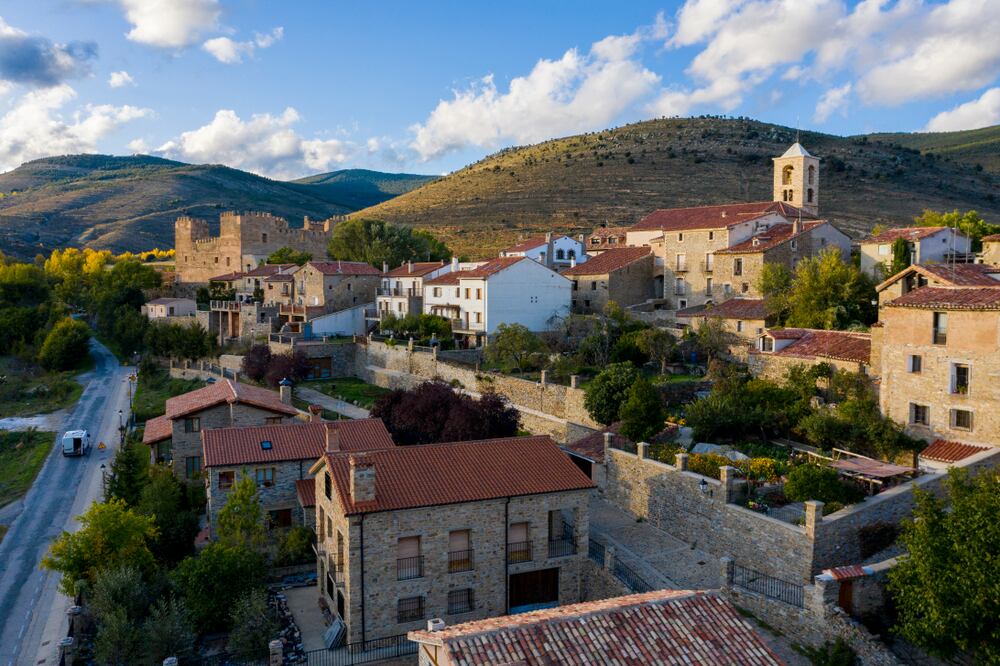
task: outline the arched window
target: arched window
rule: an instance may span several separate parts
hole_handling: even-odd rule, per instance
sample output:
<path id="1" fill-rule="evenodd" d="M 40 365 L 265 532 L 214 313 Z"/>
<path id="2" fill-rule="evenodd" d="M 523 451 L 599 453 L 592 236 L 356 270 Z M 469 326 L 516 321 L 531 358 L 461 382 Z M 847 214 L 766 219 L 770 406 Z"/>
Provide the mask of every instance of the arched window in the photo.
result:
<path id="1" fill-rule="evenodd" d="M 568 251 L 568 258 L 571 259 L 575 259 L 576 255 L 575 250 L 572 249 Z"/>
<path id="2" fill-rule="evenodd" d="M 814 195 L 812 187 L 807 190 L 807 202 L 809 203 L 813 203 L 813 201 Z"/>
<path id="3" fill-rule="evenodd" d="M 559 248 L 556 252 L 556 259 L 559 260 L 563 260 L 565 257 L 564 250 L 560 249 Z"/>
<path id="4" fill-rule="evenodd" d="M 792 177 L 794 169 L 793 165 L 786 165 L 782 170 L 782 185 L 788 185 L 792 183 Z"/>
<path id="5" fill-rule="evenodd" d="M 808 168 L 808 184 L 813 186 L 814 182 L 816 169 L 815 166 L 811 165 Z"/>

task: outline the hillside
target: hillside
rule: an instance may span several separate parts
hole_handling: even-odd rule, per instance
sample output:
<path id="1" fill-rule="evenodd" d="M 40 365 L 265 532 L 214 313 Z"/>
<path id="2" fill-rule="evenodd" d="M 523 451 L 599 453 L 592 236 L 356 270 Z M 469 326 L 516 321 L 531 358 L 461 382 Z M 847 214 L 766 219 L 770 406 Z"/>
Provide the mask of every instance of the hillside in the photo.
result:
<path id="1" fill-rule="evenodd" d="M 121 251 L 173 246 L 173 222 L 180 214 L 200 215 L 216 225 L 219 212 L 231 209 L 268 211 L 287 218 L 295 226 L 305 215 L 322 219 L 381 202 L 421 183 L 423 176 L 397 175 L 366 171 L 343 171 L 316 177 L 317 182 L 281 182 L 219 165 L 194 165 L 148 156 L 73 155 L 34 160 L 0 176 L 0 249 L 9 254 L 30 257 L 38 252 L 66 245 L 84 245 Z"/>
<path id="2" fill-rule="evenodd" d="M 531 146 L 507 149 L 410 192 L 355 214 L 416 225 L 438 234 L 459 253 L 475 257 L 489 256 L 518 238 L 549 229 L 581 234 L 601 224 L 632 224 L 654 208 L 772 199 L 771 157 L 779 155 L 795 140 L 795 130 L 744 119 L 695 118 L 646 121 L 605 131 L 554 140 Z M 961 148 L 953 135 L 894 135 L 846 137 L 802 131 L 800 140 L 810 152 L 822 158 L 819 200 L 822 214 L 857 238 L 879 223 L 903 225 L 924 209 L 974 208 L 989 219 L 1000 220 L 1000 201 L 997 197 L 998 176 L 989 169 L 977 171 L 974 156 L 978 148 Z M 915 139 L 923 143 L 933 137 L 950 150 L 933 149 L 930 156 L 904 144 Z"/>
<path id="3" fill-rule="evenodd" d="M 869 139 L 893 143 L 925 153 L 931 153 L 973 166 L 981 165 L 983 169 L 1000 176 L 1000 125 L 973 130 L 953 132 L 873 134 Z"/>

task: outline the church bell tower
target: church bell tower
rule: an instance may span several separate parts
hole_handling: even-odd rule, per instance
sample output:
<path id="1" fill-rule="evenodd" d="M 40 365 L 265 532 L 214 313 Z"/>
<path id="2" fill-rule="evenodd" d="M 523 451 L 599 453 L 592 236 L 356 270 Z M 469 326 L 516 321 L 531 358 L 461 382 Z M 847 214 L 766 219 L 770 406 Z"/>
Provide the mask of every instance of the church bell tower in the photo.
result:
<path id="1" fill-rule="evenodd" d="M 780 201 L 800 208 L 805 212 L 818 217 L 819 183 L 819 159 L 811 155 L 800 143 L 796 142 L 780 157 L 774 158 L 773 193 L 773 201 Z"/>

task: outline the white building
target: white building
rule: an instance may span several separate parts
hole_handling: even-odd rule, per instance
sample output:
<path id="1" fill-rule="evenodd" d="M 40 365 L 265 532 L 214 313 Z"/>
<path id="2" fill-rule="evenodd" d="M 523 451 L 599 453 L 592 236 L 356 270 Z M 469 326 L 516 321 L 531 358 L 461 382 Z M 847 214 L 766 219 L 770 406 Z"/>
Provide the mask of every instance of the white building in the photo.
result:
<path id="1" fill-rule="evenodd" d="M 961 232 L 949 227 L 913 227 L 889 229 L 862 241 L 860 247 L 860 268 L 879 281 L 890 276 L 883 274 L 882 265 L 891 263 L 893 259 L 892 247 L 897 239 L 903 239 L 907 244 L 909 251 L 909 263 L 916 264 L 949 263 L 970 263 L 975 260 L 971 248 L 971 240 Z"/>
<path id="2" fill-rule="evenodd" d="M 166 321 L 170 318 L 181 317 L 194 317 L 197 307 L 195 301 L 191 299 L 179 298 L 158 298 L 144 304 L 141 309 L 142 313 L 152 321 L 162 320 Z"/>
<path id="3" fill-rule="evenodd" d="M 530 258 L 547 266 L 558 268 L 570 266 L 574 262 L 583 264 L 587 259 L 586 247 L 582 241 L 563 235 L 556 237 L 551 232 L 544 235 L 530 238 L 500 252 L 500 257 L 504 258 L 513 257 L 523 257 Z"/>
<path id="4" fill-rule="evenodd" d="M 438 277 L 454 270 L 461 270 L 461 264 L 454 258 L 450 264 L 443 261 L 433 262 L 407 262 L 389 271 L 387 264 L 383 269 L 383 278 L 377 291 L 375 319 L 380 319 L 389 312 L 400 318 L 412 312 L 418 314 L 423 312 L 422 302 L 424 282 Z M 465 268 L 473 268 L 473 264 L 467 264 Z"/>
<path id="5" fill-rule="evenodd" d="M 536 261 L 525 257 L 502 257 L 487 262 L 473 269 L 450 272 L 424 283 L 423 309 L 425 313 L 440 315 L 451 320 L 454 333 L 472 344 L 480 344 L 484 336 L 493 334 L 501 323 L 518 323 L 533 331 L 550 330 L 558 318 L 569 315 L 572 285 L 570 280 Z"/>

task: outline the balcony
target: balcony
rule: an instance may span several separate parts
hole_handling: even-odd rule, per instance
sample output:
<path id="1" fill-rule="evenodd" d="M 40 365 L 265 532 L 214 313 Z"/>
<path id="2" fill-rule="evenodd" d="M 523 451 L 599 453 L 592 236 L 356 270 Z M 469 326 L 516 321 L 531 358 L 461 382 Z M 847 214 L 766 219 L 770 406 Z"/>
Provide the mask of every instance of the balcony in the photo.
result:
<path id="1" fill-rule="evenodd" d="M 702 260 L 700 263 L 702 273 L 712 273 L 714 269 L 714 261 L 710 261 Z"/>
<path id="2" fill-rule="evenodd" d="M 474 550 L 452 551 L 448 553 L 448 569 L 449 573 L 455 573 L 459 572 L 470 571 L 474 569 L 473 551 Z"/>
<path id="3" fill-rule="evenodd" d="M 223 311 L 238 312 L 241 310 L 242 303 L 238 301 L 216 300 L 212 300 L 210 303 L 210 309 L 213 310 Z"/>
<path id="4" fill-rule="evenodd" d="M 947 333 L 945 329 L 933 329 L 933 344 L 938 345 L 947 345 Z"/>
<path id="5" fill-rule="evenodd" d="M 676 273 L 685 273 L 689 271 L 688 266 L 686 262 L 678 263 L 672 269 Z"/>
<path id="6" fill-rule="evenodd" d="M 687 293 L 686 292 L 685 288 L 682 286 L 679 287 L 675 287 L 673 294 L 677 296 L 683 296 Z"/>
<path id="7" fill-rule="evenodd" d="M 394 297 L 422 297 L 422 288 L 416 287 L 405 288 L 396 287 L 392 288 L 377 288 L 377 296 Z"/>
<path id="8" fill-rule="evenodd" d="M 453 331 L 463 331 L 474 332 L 485 331 L 485 323 L 483 322 L 466 321 L 462 319 L 454 319 L 452 322 L 452 327 Z"/>
<path id="9" fill-rule="evenodd" d="M 574 528 L 570 523 L 563 522 L 560 531 L 549 535 L 548 544 L 548 557 L 553 558 L 571 555 L 577 553 Z"/>
<path id="10" fill-rule="evenodd" d="M 334 563 L 333 576 L 337 587 L 344 587 L 345 581 L 345 569 L 343 561 L 338 561 Z"/>
<path id="11" fill-rule="evenodd" d="M 423 577 L 423 556 L 415 556 L 417 557 L 401 558 L 397 559 L 397 580 L 409 580 Z"/>
<path id="12" fill-rule="evenodd" d="M 530 541 L 507 543 L 507 557 L 509 563 L 519 563 L 532 561 L 532 545 Z"/>

